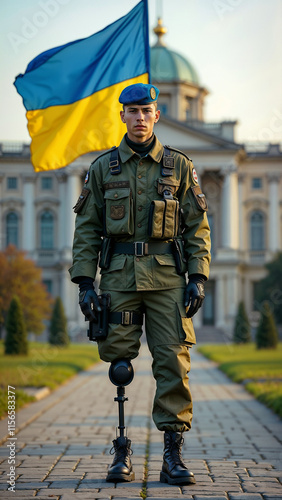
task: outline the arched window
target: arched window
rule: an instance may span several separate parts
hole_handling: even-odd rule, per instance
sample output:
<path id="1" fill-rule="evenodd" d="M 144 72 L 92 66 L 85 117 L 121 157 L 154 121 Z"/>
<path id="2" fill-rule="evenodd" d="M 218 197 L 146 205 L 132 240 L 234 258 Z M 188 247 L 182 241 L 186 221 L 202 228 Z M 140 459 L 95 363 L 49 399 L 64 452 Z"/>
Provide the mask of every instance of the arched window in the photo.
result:
<path id="1" fill-rule="evenodd" d="M 15 212 L 11 212 L 7 214 L 6 219 L 6 243 L 7 247 L 10 244 L 14 245 L 18 248 L 18 217 L 16 213 Z"/>
<path id="2" fill-rule="evenodd" d="M 54 246 L 54 218 L 51 212 L 50 211 L 46 211 L 42 213 L 40 220 L 40 245 L 42 249 L 52 249 Z"/>
<path id="3" fill-rule="evenodd" d="M 261 211 L 256 211 L 252 213 L 250 220 L 250 236 L 251 250 L 256 251 L 264 250 L 265 248 L 265 220 L 264 215 Z"/>

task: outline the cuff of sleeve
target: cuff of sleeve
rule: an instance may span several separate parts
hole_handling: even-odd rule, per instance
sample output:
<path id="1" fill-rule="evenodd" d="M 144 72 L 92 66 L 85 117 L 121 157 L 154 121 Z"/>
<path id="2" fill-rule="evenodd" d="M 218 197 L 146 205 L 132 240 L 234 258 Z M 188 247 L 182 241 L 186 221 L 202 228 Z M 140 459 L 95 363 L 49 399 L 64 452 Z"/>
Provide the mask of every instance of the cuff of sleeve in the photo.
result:
<path id="1" fill-rule="evenodd" d="M 202 274 L 192 274 L 190 275 L 189 276 L 189 282 L 196 283 L 200 283 L 204 284 L 207 280 L 206 276 Z"/>
<path id="2" fill-rule="evenodd" d="M 85 277 L 85 276 L 93 279 L 93 281 L 95 280 L 96 272 L 96 265 L 93 263 L 89 264 L 75 264 L 69 269 L 69 273 L 71 278 L 71 281 L 75 283 L 79 283 L 77 279 L 83 276 Z"/>
<path id="3" fill-rule="evenodd" d="M 188 262 L 188 277 L 189 279 L 189 275 L 193 275 L 198 274 L 204 275 L 208 280 L 209 276 L 209 264 L 206 263 L 202 261 L 196 260 L 192 261 L 194 262 Z"/>

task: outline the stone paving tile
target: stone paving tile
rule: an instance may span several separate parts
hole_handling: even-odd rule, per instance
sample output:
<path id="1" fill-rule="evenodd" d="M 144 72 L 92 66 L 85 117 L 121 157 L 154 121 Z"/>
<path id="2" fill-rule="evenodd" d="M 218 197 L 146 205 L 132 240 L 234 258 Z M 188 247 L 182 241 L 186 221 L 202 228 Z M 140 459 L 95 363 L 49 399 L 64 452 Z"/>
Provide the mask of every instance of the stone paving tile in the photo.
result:
<path id="1" fill-rule="evenodd" d="M 23 491 L 25 490 L 17 491 L 17 489 L 15 493 L 13 493 L 8 491 L 6 492 L 1 491 L 1 500 L 11 500 L 11 498 L 13 498 L 17 500 L 27 499 L 29 500 L 33 500 L 34 496 L 35 493 L 36 495 L 36 491 L 34 491 L 34 495 L 32 491 Z M 56 497 L 52 499 L 52 498 L 49 497 L 48 500 L 57 500 Z"/>
<path id="2" fill-rule="evenodd" d="M 147 498 L 167 500 L 185 499 L 192 500 L 282 500 L 281 472 L 282 454 L 281 440 L 282 422 L 272 412 L 256 401 L 240 386 L 231 382 L 209 362 L 193 351 L 192 356 L 191 387 L 194 398 L 193 430 L 185 435 L 183 454 L 186 463 L 196 476 L 197 484 L 180 487 L 160 483 L 159 476 L 162 464 L 162 434 L 154 426 L 151 420 L 151 409 L 154 392 L 154 382 L 151 375 L 151 357 L 143 345 L 141 355 L 134 361 L 135 377 L 133 383 L 126 388 L 125 419 L 134 452 L 132 458 L 136 478 L 134 482 L 114 484 L 105 482 L 108 467 L 113 458 L 109 453 L 116 433 L 115 429 L 118 421 L 118 409 L 113 400 L 116 395 L 116 389 L 109 381 L 107 375 L 108 365 L 102 363 L 76 378 L 42 402 L 40 407 L 35 403 L 27 409 L 19 411 L 22 430 L 17 433 L 17 468 L 16 493 L 13 497 L 19 499 L 29 498 L 67 500 L 138 499 L 143 486 L 144 466 L 148 435 L 150 442 L 148 467 Z M 10 468 L 7 458 L 7 448 L 4 442 L 1 451 L 1 473 L 0 480 L 1 500 L 11 499 L 11 493 L 7 491 L 6 475 Z M 28 417 L 26 427 L 22 411 Z M 34 408 L 34 416 L 30 408 Z"/>
<path id="3" fill-rule="evenodd" d="M 32 481 L 30 481 L 26 483 L 24 482 L 16 482 L 16 490 L 28 490 L 45 489 L 49 488 L 50 484 L 50 483 L 45 482 L 47 483 Z"/>
<path id="4" fill-rule="evenodd" d="M 227 496 L 214 496 L 206 495 L 204 496 L 200 495 L 202 494 L 198 495 L 197 494 L 193 496 L 194 500 L 227 500 Z"/>
<path id="5" fill-rule="evenodd" d="M 232 492 L 229 496 L 230 498 L 230 500 L 262 500 L 262 496 L 259 494 L 246 493 L 242 494 L 232 494 Z"/>
<path id="6" fill-rule="evenodd" d="M 265 494 L 264 496 L 264 500 L 281 500 L 281 498 L 282 498 L 280 493 L 276 493 L 278 494 Z"/>

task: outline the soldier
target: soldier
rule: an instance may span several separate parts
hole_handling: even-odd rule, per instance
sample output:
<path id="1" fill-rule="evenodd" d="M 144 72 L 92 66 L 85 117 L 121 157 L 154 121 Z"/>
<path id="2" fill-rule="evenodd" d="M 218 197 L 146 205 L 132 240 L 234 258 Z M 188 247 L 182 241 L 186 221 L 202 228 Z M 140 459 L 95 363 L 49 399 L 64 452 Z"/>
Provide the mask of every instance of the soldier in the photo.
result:
<path id="1" fill-rule="evenodd" d="M 128 129 L 118 148 L 114 148 L 95 159 L 85 179 L 85 186 L 75 207 L 77 213 L 73 249 L 73 265 L 70 270 L 71 280 L 80 286 L 79 302 L 82 312 L 89 321 L 94 315 L 93 309 L 99 311 L 101 307 L 93 287 L 98 263 L 101 270 L 100 290 L 111 296 L 111 313 L 107 339 L 97 341 L 101 360 L 112 363 L 121 358 L 131 360 L 138 356 L 144 312 L 147 343 L 153 358 L 152 368 L 156 383 L 156 392 L 153 406 L 153 419 L 158 429 L 164 432 L 164 455 L 160 481 L 172 484 L 186 484 L 195 483 L 194 475 L 184 464 L 181 454 L 183 433 L 190 430 L 192 418 L 192 401 L 187 374 L 190 370 L 190 358 L 189 349 L 196 341 L 191 318 L 201 306 L 204 299 L 204 283 L 208 279 L 210 258 L 210 232 L 206 214 L 207 203 L 198 183 L 197 175 L 191 160 L 182 152 L 161 144 L 153 132 L 154 124 L 159 121 L 160 112 L 157 108 L 158 89 L 153 85 L 141 83 L 125 87 L 118 101 L 124 106 L 119 116 Z M 107 481 L 131 481 L 134 477 L 130 457 L 131 441 L 127 437 L 114 439 L 115 458 L 107 476 Z"/>

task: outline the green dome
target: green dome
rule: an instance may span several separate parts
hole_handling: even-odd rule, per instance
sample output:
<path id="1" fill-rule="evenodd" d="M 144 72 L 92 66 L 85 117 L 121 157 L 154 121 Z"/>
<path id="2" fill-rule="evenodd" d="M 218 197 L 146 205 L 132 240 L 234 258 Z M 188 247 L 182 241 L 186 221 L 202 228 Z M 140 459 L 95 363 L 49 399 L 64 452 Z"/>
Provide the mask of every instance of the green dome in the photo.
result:
<path id="1" fill-rule="evenodd" d="M 161 18 L 158 18 L 157 26 L 153 30 L 158 38 L 157 43 L 150 49 L 151 63 L 151 77 L 152 81 L 162 82 L 177 81 L 188 82 L 199 86 L 199 79 L 197 73 L 194 68 L 189 62 L 188 60 L 178 53 L 172 50 L 168 49 L 163 41 L 163 38 L 167 31 L 167 28 L 163 26 Z"/>
<path id="2" fill-rule="evenodd" d="M 196 71 L 188 60 L 176 52 L 167 48 L 166 46 L 160 45 L 156 45 L 150 48 L 151 68 L 151 80 L 154 81 L 165 82 L 178 80 L 179 81 L 186 81 L 194 84 L 199 85 L 199 79 Z"/>

